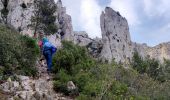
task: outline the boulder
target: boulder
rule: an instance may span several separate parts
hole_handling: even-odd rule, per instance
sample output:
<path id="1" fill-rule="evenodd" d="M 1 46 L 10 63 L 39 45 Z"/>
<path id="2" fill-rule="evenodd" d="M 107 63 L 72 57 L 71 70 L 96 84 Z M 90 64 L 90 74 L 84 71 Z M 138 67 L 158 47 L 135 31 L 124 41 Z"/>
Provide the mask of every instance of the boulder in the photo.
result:
<path id="1" fill-rule="evenodd" d="M 74 43 L 79 45 L 82 46 L 86 46 L 94 40 L 90 38 L 89 38 L 87 33 L 84 31 L 79 31 L 81 32 L 76 31 L 75 33 L 74 31 Z"/>
<path id="2" fill-rule="evenodd" d="M 29 77 L 27 76 L 18 75 L 20 76 L 16 76 L 18 77 L 20 81 L 25 81 L 29 80 Z"/>
<path id="3" fill-rule="evenodd" d="M 71 81 L 70 81 L 68 82 L 67 83 L 67 87 L 68 91 L 71 91 L 76 89 L 76 88 L 75 84 Z"/>

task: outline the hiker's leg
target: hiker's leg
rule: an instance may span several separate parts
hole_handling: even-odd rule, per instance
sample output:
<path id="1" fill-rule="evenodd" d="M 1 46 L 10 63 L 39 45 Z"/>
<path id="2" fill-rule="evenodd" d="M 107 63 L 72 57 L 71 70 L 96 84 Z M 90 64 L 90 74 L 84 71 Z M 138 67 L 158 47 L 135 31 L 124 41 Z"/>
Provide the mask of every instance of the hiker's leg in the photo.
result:
<path id="1" fill-rule="evenodd" d="M 48 51 L 48 58 L 47 63 L 48 67 L 48 71 L 51 71 L 52 69 L 52 56 L 51 51 Z"/>

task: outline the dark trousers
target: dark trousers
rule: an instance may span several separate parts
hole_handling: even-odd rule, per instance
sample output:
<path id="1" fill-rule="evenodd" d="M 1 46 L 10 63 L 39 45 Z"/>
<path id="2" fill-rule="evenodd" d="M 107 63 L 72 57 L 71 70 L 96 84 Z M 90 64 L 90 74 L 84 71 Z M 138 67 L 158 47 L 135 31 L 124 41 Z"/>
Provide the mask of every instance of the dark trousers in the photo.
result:
<path id="1" fill-rule="evenodd" d="M 45 50 L 43 53 L 45 57 L 47 63 L 48 69 L 46 70 L 51 71 L 52 69 L 52 54 L 51 50 Z"/>

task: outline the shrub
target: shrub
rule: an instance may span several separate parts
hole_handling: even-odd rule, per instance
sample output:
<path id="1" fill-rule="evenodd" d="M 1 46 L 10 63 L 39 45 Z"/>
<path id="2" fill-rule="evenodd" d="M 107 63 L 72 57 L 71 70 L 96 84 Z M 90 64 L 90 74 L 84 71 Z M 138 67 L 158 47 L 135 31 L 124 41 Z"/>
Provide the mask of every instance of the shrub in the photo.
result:
<path id="1" fill-rule="evenodd" d="M 158 79 L 161 69 L 160 68 L 161 65 L 158 60 L 152 59 L 148 57 L 144 59 L 144 58 L 141 57 L 138 53 L 139 52 L 135 52 L 133 57 L 132 64 L 131 64 L 134 69 L 138 71 L 138 72 L 142 74 L 147 73 L 148 75 L 154 79 Z"/>
<path id="2" fill-rule="evenodd" d="M 77 87 L 79 96 L 76 97 L 77 100 L 149 100 L 168 99 L 169 95 L 169 90 L 170 88 L 169 81 L 162 83 L 161 83 L 156 80 L 155 79 L 154 75 L 158 76 L 157 75 L 158 70 L 153 68 L 157 68 L 159 64 L 156 60 L 152 59 L 145 61 L 139 56 L 136 56 L 135 61 L 132 65 L 136 70 L 132 69 L 130 65 L 129 68 L 125 68 L 121 65 L 114 62 L 110 64 L 102 63 L 95 60 L 89 56 L 85 48 L 63 40 L 62 45 L 63 43 L 63 48 L 58 51 L 53 60 L 54 69 L 53 69 L 56 76 L 54 84 L 54 89 L 59 92 L 62 92 L 68 95 L 73 94 L 71 95 L 77 94 L 77 91 L 72 93 L 66 89 L 66 83 L 69 81 L 73 81 L 73 82 L 78 88 Z M 145 66 L 145 68 L 141 68 L 141 66 Z"/>
<path id="3" fill-rule="evenodd" d="M 77 70 L 79 71 L 81 69 L 86 70 L 89 66 L 90 68 L 93 63 L 94 65 L 94 61 L 90 59 L 92 58 L 91 57 L 87 55 L 86 49 L 83 47 L 78 46 L 73 44 L 73 43 L 65 41 L 63 41 L 62 44 L 63 44 L 63 48 L 59 50 L 56 54 L 53 59 L 54 71 L 55 73 L 58 72 L 59 69 L 65 69 L 68 73 L 73 74 L 73 73 L 77 73 L 76 69 Z"/>
<path id="4" fill-rule="evenodd" d="M 37 44 L 36 46 L 36 41 L 31 38 L 27 36 L 23 36 L 16 32 L 15 30 L 9 29 L 4 26 L 0 26 L 0 61 L 0 66 L 2 66 L 4 75 L 5 74 L 15 74 L 13 73 L 20 74 L 34 76 L 36 75 L 36 70 L 35 65 L 39 51 Z"/>

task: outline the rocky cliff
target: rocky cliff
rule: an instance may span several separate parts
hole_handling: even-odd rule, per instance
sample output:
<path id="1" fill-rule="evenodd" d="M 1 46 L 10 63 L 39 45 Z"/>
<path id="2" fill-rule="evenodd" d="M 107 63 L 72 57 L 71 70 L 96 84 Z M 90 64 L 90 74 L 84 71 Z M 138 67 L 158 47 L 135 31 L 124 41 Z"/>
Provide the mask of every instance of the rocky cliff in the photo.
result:
<path id="1" fill-rule="evenodd" d="M 73 41 L 74 40 L 74 36 L 73 38 L 74 34 L 72 25 L 72 21 L 71 16 L 66 13 L 66 7 L 63 7 L 62 2 L 61 0 L 58 0 L 57 5 L 57 12 L 55 13 L 59 13 L 57 15 L 58 19 L 57 17 L 58 21 L 58 23 L 59 27 L 64 34 L 64 40 Z"/>
<path id="2" fill-rule="evenodd" d="M 139 53 L 143 58 L 149 55 L 152 58 L 159 59 L 157 60 L 163 61 L 164 57 L 166 59 L 170 59 L 170 43 L 164 43 L 154 47 L 150 47 L 145 44 L 141 44 L 135 43 L 131 41 L 128 23 L 126 19 L 120 15 L 120 13 L 113 10 L 112 8 L 108 7 L 105 8 L 105 11 L 102 12 L 100 19 L 101 27 L 102 39 L 93 39 L 89 38 L 86 32 L 75 32 L 73 31 L 72 22 L 71 16 L 66 13 L 66 7 L 63 7 L 62 2 L 61 0 L 58 0 L 56 4 L 57 6 L 57 10 L 55 14 L 57 18 L 56 22 L 55 22 L 58 27 L 58 32 L 63 32 L 64 34 L 63 39 L 66 40 L 72 41 L 77 44 L 79 45 L 88 47 L 89 52 L 96 58 L 98 58 L 103 61 L 110 62 L 111 62 L 114 58 L 116 62 L 128 62 L 131 60 L 134 51 L 138 51 Z M 31 36 L 33 36 L 34 31 L 29 27 L 29 24 L 31 24 L 31 18 L 34 14 L 35 7 L 34 6 L 34 0 L 9 0 L 8 6 L 7 7 L 9 11 L 7 18 L 8 19 L 7 21 L 9 25 L 11 25 L 22 34 L 27 34 Z M 56 34 L 48 36 L 49 40 L 55 45 L 59 47 L 61 46 L 61 38 L 60 36 L 57 32 Z M 3 9 L 3 4 L 0 0 L 0 10 Z M 48 0 L 53 3 L 54 3 L 54 0 Z M 2 20 L 1 15 L 0 17 L 0 23 Z M 24 3 L 25 7 L 22 6 Z"/>
<path id="3" fill-rule="evenodd" d="M 143 58 L 148 57 L 156 59 L 160 61 L 161 62 L 163 62 L 164 59 L 170 59 L 170 43 L 162 43 L 154 47 L 150 47 L 146 45 L 148 44 L 142 44 L 136 43 L 131 41 L 130 36 L 129 28 L 127 20 L 121 16 L 119 12 L 114 11 L 112 8 L 106 7 L 105 12 L 102 12 L 101 17 L 101 26 L 102 36 L 103 46 L 102 50 L 100 54 L 100 58 L 105 61 L 105 60 L 111 62 L 113 58 L 117 62 L 128 62 L 130 61 L 132 57 L 134 52 L 137 51 Z"/>
<path id="4" fill-rule="evenodd" d="M 106 7 L 105 12 L 102 12 L 101 17 L 101 28 L 102 34 L 103 48 L 101 54 L 101 58 L 110 62 L 111 62 L 112 59 L 115 59 L 116 62 L 124 62 L 129 59 L 131 58 L 132 53 L 131 46 L 131 42 L 129 30 L 128 24 L 126 19 L 122 17 L 119 13 L 120 12 L 115 12 L 112 8 Z"/>
<path id="5" fill-rule="evenodd" d="M 8 25 L 9 24 L 13 26 L 13 27 L 23 34 L 27 34 L 31 36 L 33 35 L 33 29 L 32 31 L 30 27 L 27 26 L 30 24 L 31 24 L 31 16 L 33 16 L 34 6 L 33 2 L 35 1 L 31 0 L 9 0 L 7 8 L 8 8 L 9 12 L 7 18 Z M 26 6 L 25 8 L 21 6 L 23 5 L 21 4 L 25 4 Z"/>
<path id="6" fill-rule="evenodd" d="M 170 59 L 170 42 L 166 42 L 168 43 L 162 43 L 154 47 L 149 47 L 147 51 L 147 55 L 148 55 L 152 58 L 158 59 L 159 61 L 163 62 L 165 58 L 166 59 Z"/>
<path id="7" fill-rule="evenodd" d="M 34 0 L 9 0 L 7 8 L 8 8 L 9 12 L 7 17 L 7 21 L 9 25 L 11 25 L 22 34 L 26 34 L 30 36 L 33 36 L 34 31 L 29 26 L 31 23 L 31 17 L 34 16 L 35 7 L 34 6 Z M 56 24 L 59 28 L 61 31 L 65 33 L 64 35 L 64 39 L 67 40 L 73 40 L 73 31 L 71 17 L 70 15 L 66 14 L 66 9 L 67 8 L 63 7 L 61 0 L 60 0 L 56 3 L 57 7 L 56 16 L 57 17 Z M 0 10 L 3 9 L 3 4 L 0 0 Z M 54 0 L 49 0 L 49 2 L 55 3 Z M 58 22 L 61 22 L 61 20 L 65 20 L 62 23 L 62 24 Z M 24 8 L 23 6 L 24 4 Z M 0 14 L 1 15 L 1 12 Z M 0 18 L 1 20 L 1 17 Z"/>

